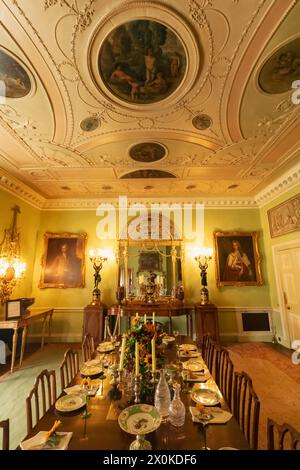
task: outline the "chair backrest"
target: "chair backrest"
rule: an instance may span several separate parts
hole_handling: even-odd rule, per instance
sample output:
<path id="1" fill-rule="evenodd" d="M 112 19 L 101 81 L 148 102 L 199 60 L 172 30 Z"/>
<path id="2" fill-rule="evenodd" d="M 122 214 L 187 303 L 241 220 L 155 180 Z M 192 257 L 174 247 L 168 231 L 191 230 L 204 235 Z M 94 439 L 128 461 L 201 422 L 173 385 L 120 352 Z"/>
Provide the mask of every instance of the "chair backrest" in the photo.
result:
<path id="1" fill-rule="evenodd" d="M 211 336 L 208 334 L 204 335 L 203 335 L 201 342 L 202 346 L 202 356 L 204 360 L 205 360 L 207 352 L 208 345 L 211 340 Z"/>
<path id="2" fill-rule="evenodd" d="M 211 336 L 209 335 L 204 335 L 202 341 L 202 355 L 203 359 L 212 375 L 215 377 L 216 375 L 216 345 Z"/>
<path id="3" fill-rule="evenodd" d="M 7 420 L 0 421 L 0 428 L 4 429 L 3 430 L 2 446 L 2 450 L 9 450 L 9 419 L 5 419 Z"/>
<path id="4" fill-rule="evenodd" d="M 286 423 L 279 425 L 274 421 L 268 418 L 267 425 L 267 442 L 268 450 L 300 450 L 300 433 L 290 425 Z"/>
<path id="5" fill-rule="evenodd" d="M 84 362 L 91 360 L 95 351 L 95 348 L 94 339 L 91 335 L 87 334 L 84 338 L 82 344 L 82 357 Z"/>
<path id="6" fill-rule="evenodd" d="M 79 370 L 79 360 L 78 351 L 70 349 L 69 349 L 65 352 L 63 361 L 61 364 L 60 369 L 61 385 L 63 391 L 70 383 L 74 378 L 78 372 Z"/>
<path id="7" fill-rule="evenodd" d="M 250 377 L 244 372 L 239 373 L 235 371 L 234 376 L 234 383 L 233 406 L 234 415 L 240 426 L 240 427 L 244 434 L 251 449 L 256 450 L 258 445 L 258 438 L 260 407 L 260 402 L 253 388 L 252 381 Z"/>
<path id="8" fill-rule="evenodd" d="M 45 369 L 37 376 L 33 387 L 26 399 L 27 427 L 27 434 L 31 432 L 32 430 L 49 409 L 55 402 L 57 397 L 56 380 L 56 376 L 54 370 L 49 371 Z M 33 417 L 32 398 L 34 399 L 35 417 L 35 421 L 33 421 Z"/>
<path id="9" fill-rule="evenodd" d="M 234 367 L 229 355 L 229 351 L 224 348 L 220 348 L 216 350 L 216 382 L 222 394 L 228 405 L 230 410 L 232 410 L 232 400 L 233 378 L 233 373 Z"/>

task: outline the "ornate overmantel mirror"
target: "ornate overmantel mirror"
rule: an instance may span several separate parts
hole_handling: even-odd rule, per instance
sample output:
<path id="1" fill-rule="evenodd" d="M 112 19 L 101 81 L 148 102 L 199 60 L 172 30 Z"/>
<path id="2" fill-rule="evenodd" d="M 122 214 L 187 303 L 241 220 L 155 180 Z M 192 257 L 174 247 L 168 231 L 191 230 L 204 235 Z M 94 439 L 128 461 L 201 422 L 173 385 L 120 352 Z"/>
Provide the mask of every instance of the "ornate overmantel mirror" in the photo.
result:
<path id="1" fill-rule="evenodd" d="M 119 240 L 117 258 L 119 266 L 118 273 L 118 298 L 119 302 L 127 303 L 148 304 L 168 302 L 178 302 L 183 300 L 183 268 L 182 270 L 184 251 L 181 239 L 174 239 L 174 226 L 171 220 L 170 222 L 169 238 L 164 238 L 162 218 L 161 214 L 158 219 L 159 229 L 159 239 L 155 239 L 151 238 L 151 221 L 149 216 L 147 221 L 148 225 L 148 233 L 145 233 L 143 238 L 137 240 L 133 238 L 128 224 L 128 238 Z"/>

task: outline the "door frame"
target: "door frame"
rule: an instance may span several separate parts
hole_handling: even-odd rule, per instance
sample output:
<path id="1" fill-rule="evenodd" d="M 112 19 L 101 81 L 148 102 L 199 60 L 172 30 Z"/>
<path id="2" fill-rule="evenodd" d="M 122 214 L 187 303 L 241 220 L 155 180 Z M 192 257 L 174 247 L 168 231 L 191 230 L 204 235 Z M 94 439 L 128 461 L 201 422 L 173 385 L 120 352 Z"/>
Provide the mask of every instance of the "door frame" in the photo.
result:
<path id="1" fill-rule="evenodd" d="M 277 294 L 280 314 L 284 339 L 284 341 L 288 343 L 290 349 L 291 347 L 291 339 L 289 330 L 289 326 L 288 322 L 283 293 L 283 288 L 279 271 L 279 266 L 277 262 L 278 260 L 278 253 L 287 249 L 296 248 L 300 248 L 300 238 L 299 241 L 295 240 L 288 242 L 277 244 L 272 246 L 273 264 L 274 271 L 276 283 Z"/>

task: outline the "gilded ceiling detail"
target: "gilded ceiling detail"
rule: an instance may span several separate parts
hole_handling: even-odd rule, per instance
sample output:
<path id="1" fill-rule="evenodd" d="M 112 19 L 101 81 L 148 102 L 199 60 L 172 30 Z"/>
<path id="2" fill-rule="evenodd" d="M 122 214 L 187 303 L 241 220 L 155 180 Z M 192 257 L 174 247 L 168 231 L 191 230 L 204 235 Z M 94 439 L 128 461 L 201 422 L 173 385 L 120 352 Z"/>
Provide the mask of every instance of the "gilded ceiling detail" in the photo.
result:
<path id="1" fill-rule="evenodd" d="M 300 14 L 299 2 L 286 0 L 285 4 L 271 0 L 252 0 L 248 2 L 213 0 L 176 0 L 155 1 L 37 0 L 34 8 L 29 9 L 26 0 L 0 0 L 0 29 L 3 33 L 0 45 L 0 76 L 8 82 L 6 103 L 0 105 L 0 140 L 7 143 L 7 148 L 0 149 L 0 167 L 25 183 L 45 197 L 65 198 L 124 193 L 137 196 L 145 191 L 163 196 L 194 194 L 226 197 L 230 194 L 249 197 L 294 164 L 298 154 L 293 132 L 299 127 L 299 109 L 292 104 L 289 93 L 289 80 L 298 75 L 299 59 L 296 44 L 297 27 L 291 17 Z M 251 58 L 251 70 L 231 88 L 244 56 L 249 51 L 261 24 L 268 33 L 266 40 Z M 104 71 L 103 46 L 109 43 L 114 58 L 113 69 Z M 129 49 L 120 51 L 119 33 L 124 31 L 124 24 L 131 31 L 124 44 Z M 236 99 L 236 116 L 227 113 L 227 104 L 230 99 Z M 130 183 L 119 178 L 131 171 L 141 176 Z M 142 147 L 148 143 L 156 143 L 166 150 L 161 157 L 158 150 Z M 160 181 L 161 171 L 176 176 L 176 181 Z M 276 153 L 276 148 L 281 141 L 283 150 Z M 11 24 L 15 24 L 14 34 L 9 34 Z M 234 125 L 238 139 L 231 137 Z M 271 19 L 276 12 L 280 22 Z M 135 158 L 129 152 L 137 148 Z M 142 23 L 148 27 L 140 31 Z M 117 73 L 119 62 L 123 68 Z M 7 49 L 11 54 L 2 56 Z M 31 74 L 35 82 L 33 90 Z"/>

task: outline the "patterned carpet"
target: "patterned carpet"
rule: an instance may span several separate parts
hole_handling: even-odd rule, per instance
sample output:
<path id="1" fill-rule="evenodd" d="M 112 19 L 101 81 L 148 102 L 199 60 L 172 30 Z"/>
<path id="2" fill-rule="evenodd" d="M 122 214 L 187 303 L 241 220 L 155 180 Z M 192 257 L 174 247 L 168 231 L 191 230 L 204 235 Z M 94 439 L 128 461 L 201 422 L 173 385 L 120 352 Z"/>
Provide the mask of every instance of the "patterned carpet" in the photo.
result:
<path id="1" fill-rule="evenodd" d="M 225 346 L 229 349 L 231 358 L 237 371 L 245 371 L 251 376 L 255 390 L 260 400 L 261 404 L 259 435 L 259 449 L 266 449 L 267 445 L 267 429 L 266 425 L 268 416 L 279 423 L 287 422 L 300 431 L 300 365 L 293 365 L 290 356 L 282 352 L 269 343 L 236 343 L 231 345 Z"/>

